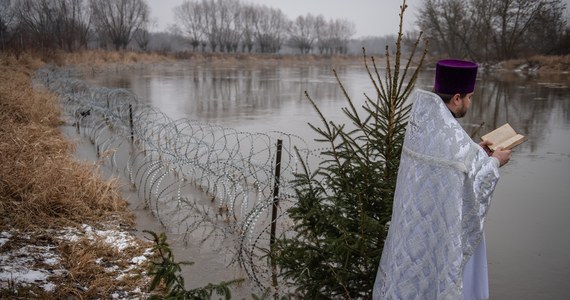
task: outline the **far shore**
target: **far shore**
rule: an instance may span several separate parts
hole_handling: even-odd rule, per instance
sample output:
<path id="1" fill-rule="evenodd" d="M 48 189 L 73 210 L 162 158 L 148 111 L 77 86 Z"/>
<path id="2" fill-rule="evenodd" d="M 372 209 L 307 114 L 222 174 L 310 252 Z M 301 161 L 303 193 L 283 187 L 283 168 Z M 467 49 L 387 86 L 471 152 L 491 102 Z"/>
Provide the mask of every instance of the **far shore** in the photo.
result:
<path id="1" fill-rule="evenodd" d="M 62 66 L 68 66 L 72 65 L 82 68 L 92 69 L 113 68 L 122 65 L 168 62 L 173 62 L 181 60 L 218 65 L 244 64 L 248 65 L 263 64 L 304 64 L 308 63 L 315 64 L 362 64 L 365 58 L 368 64 L 374 63 L 380 66 L 385 66 L 385 56 L 362 54 L 341 55 L 297 54 L 277 54 L 202 52 L 156 53 L 124 51 L 86 50 L 70 53 L 53 53 L 44 57 L 43 61 Z M 536 75 L 570 74 L 570 55 L 534 55 L 529 57 L 514 59 L 498 62 L 479 62 L 484 72 L 514 72 L 519 74 Z M 435 67 L 435 63 L 441 57 L 427 57 L 423 67 Z M 402 54 L 402 62 L 406 61 L 408 55 Z M 391 57 L 391 62 L 395 58 Z"/>

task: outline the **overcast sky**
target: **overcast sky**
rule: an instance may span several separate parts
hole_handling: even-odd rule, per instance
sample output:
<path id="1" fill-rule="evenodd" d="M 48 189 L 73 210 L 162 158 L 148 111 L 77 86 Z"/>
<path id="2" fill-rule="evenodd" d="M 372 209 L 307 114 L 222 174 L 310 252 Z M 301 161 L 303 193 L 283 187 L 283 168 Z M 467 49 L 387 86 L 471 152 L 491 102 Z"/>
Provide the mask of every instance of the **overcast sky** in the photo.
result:
<path id="1" fill-rule="evenodd" d="M 241 0 L 242 3 L 253 3 L 281 9 L 292 21 L 298 16 L 310 13 L 314 15 L 322 15 L 328 19 L 345 19 L 353 22 L 356 26 L 357 33 L 355 37 L 372 36 L 380 36 L 397 33 L 399 21 L 398 13 L 402 0 Z M 164 31 L 170 25 L 174 23 L 174 17 L 173 8 L 182 4 L 185 0 L 147 0 L 151 10 L 151 16 L 156 22 L 156 27 L 152 31 Z M 408 8 L 406 11 L 404 21 L 404 32 L 413 29 L 417 13 L 418 7 L 422 0 L 407 0 Z M 570 5 L 570 0 L 562 0 L 567 6 L 567 18 Z"/>

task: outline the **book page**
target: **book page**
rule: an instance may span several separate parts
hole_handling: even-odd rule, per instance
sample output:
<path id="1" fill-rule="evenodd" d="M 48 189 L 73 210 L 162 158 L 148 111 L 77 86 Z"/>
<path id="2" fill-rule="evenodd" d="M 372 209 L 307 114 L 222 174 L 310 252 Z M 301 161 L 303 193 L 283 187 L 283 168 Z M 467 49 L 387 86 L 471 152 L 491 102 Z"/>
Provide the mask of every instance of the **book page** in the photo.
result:
<path id="1" fill-rule="evenodd" d="M 492 150 L 493 150 L 499 147 L 503 147 L 505 149 L 510 149 L 518 145 L 524 141 L 524 136 L 520 135 L 521 134 L 516 134 L 516 135 L 504 141 L 498 145 L 492 145 L 494 146 Z"/>
<path id="2" fill-rule="evenodd" d="M 524 141 L 524 136 L 517 134 L 513 128 L 507 123 L 503 125 L 481 137 L 482 140 L 487 140 L 493 143 L 488 147 L 493 151 L 499 147 L 502 147 L 506 149 L 510 149 Z"/>
<path id="3" fill-rule="evenodd" d="M 497 147 L 502 143 L 512 137 L 516 135 L 516 133 L 512 127 L 507 123 L 498 128 L 483 136 L 482 135 L 482 140 L 488 140 L 492 142 L 493 143 L 492 147 Z"/>

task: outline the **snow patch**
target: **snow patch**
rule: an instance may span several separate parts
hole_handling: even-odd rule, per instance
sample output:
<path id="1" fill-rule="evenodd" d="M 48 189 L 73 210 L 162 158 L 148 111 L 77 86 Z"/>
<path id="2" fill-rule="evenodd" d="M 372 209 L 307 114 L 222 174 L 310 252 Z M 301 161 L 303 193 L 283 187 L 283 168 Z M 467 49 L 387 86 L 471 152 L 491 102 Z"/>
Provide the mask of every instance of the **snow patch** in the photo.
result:
<path id="1" fill-rule="evenodd" d="M 129 247 L 134 245 L 133 238 L 129 236 L 127 232 L 115 230 L 94 230 L 91 226 L 83 224 L 82 226 L 88 238 L 92 240 L 98 237 L 103 239 L 106 244 L 114 246 L 117 250 L 121 251 Z"/>
<path id="2" fill-rule="evenodd" d="M 0 247 L 2 247 L 5 243 L 9 241 L 9 239 L 13 236 L 8 232 L 1 232 L 0 235 Z"/>
<path id="3" fill-rule="evenodd" d="M 139 265 L 145 262 L 146 260 L 147 262 L 147 256 L 146 258 L 143 254 L 142 256 L 134 257 L 131 259 L 131 263 Z"/>
<path id="4" fill-rule="evenodd" d="M 0 289 L 12 288 L 17 285 L 26 285 L 35 284 L 47 291 L 52 291 L 56 287 L 48 281 L 50 276 L 61 275 L 66 271 L 62 269 L 48 270 L 37 266 L 42 264 L 56 267 L 62 261 L 56 252 L 56 247 L 49 245 L 45 246 L 39 245 L 24 245 L 8 251 L 3 251 L 0 255 Z M 0 232 L 2 246 L 11 241 L 11 238 L 20 233 L 17 232 Z M 19 238 L 25 240 L 30 240 L 29 235 L 23 235 Z"/>
<path id="5" fill-rule="evenodd" d="M 0 289 L 11 289 L 17 286 L 39 286 L 47 292 L 54 292 L 57 288 L 57 284 L 50 281 L 55 277 L 60 277 L 66 274 L 67 270 L 61 265 L 63 260 L 59 255 L 57 247 L 47 242 L 35 239 L 31 239 L 30 235 L 16 230 L 0 231 L 0 247 L 5 248 L 0 253 Z M 81 229 L 73 228 L 49 232 L 52 238 L 72 242 L 77 242 L 84 238 L 93 241 L 102 241 L 120 251 L 132 246 L 136 246 L 136 238 L 127 231 L 113 230 L 96 230 L 87 225 L 83 225 Z M 132 264 L 124 269 L 117 265 L 100 258 L 95 261 L 103 266 L 106 272 L 117 272 L 119 278 L 137 276 L 137 274 L 129 274 L 138 266 L 146 261 L 153 253 L 152 249 L 146 249 L 143 255 L 131 258 L 128 263 Z M 133 299 L 142 293 L 138 288 L 135 292 L 120 291 L 114 292 L 113 296 L 122 299 Z M 4 247 L 12 243 L 9 247 Z"/>

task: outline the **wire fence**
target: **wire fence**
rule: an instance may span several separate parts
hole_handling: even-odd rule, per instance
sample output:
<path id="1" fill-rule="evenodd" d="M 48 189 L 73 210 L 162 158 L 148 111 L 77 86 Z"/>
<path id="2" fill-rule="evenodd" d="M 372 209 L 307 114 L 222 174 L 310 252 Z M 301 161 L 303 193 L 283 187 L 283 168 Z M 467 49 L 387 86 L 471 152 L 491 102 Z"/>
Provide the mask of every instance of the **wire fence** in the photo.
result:
<path id="1" fill-rule="evenodd" d="M 292 205 L 295 197 L 292 181 L 300 166 L 300 159 L 306 162 L 313 156 L 317 156 L 300 137 L 281 132 L 252 133 L 239 131 L 213 124 L 185 119 L 173 120 L 156 108 L 140 102 L 136 95 L 125 89 L 94 87 L 74 76 L 73 71 L 46 67 L 37 71 L 34 81 L 59 95 L 66 116 L 79 133 L 89 138 L 96 148 L 98 157 L 109 163 L 112 169 L 123 174 L 144 204 L 162 224 L 186 235 L 198 237 L 203 242 L 224 248 L 232 253 L 233 263 L 238 263 L 259 287 L 268 289 L 272 274 L 268 256 L 272 222 L 278 235 L 289 234 L 291 226 L 285 210 Z M 277 199 L 273 193 L 276 187 L 275 168 L 280 163 L 280 175 L 277 181 L 279 194 Z M 276 161 L 278 139 L 283 141 L 280 162 Z M 272 209 L 275 200 L 280 201 L 276 217 L 272 217 Z"/>

